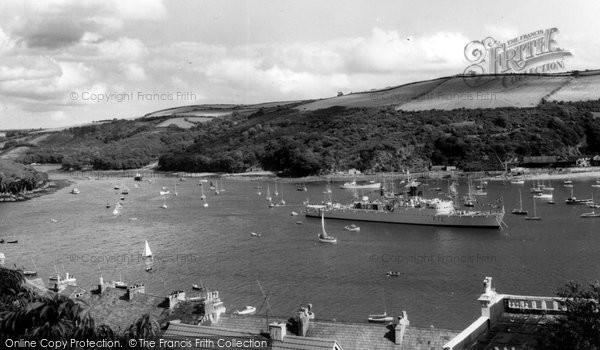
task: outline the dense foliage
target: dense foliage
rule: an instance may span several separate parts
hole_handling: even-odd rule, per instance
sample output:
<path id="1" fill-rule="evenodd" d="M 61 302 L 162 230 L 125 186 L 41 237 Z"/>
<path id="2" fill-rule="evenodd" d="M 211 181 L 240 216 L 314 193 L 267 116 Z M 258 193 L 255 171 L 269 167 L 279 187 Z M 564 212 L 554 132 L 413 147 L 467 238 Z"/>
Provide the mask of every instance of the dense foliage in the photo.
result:
<path id="1" fill-rule="evenodd" d="M 29 191 L 34 189 L 45 183 L 47 180 L 47 174 L 39 172 L 30 167 L 7 160 L 0 160 L 0 193 L 9 193 L 16 194 L 25 191 Z"/>
<path id="2" fill-rule="evenodd" d="M 593 155 L 600 153 L 600 120 L 596 119 L 594 113 L 600 112 L 600 101 L 571 103 L 555 103 L 545 102 L 534 108 L 463 109 L 448 111 L 435 110 L 415 112 L 398 111 L 391 107 L 349 109 L 337 107 L 304 113 L 294 108 L 280 107 L 265 108 L 251 114 L 235 113 L 231 116 L 218 118 L 189 129 L 175 127 L 156 128 L 164 119 L 127 121 L 121 120 L 70 129 L 50 135 L 27 152 L 21 162 L 61 162 L 66 169 L 123 169 L 140 167 L 157 160 L 162 170 L 200 172 L 205 171 L 228 172 L 241 172 L 256 168 L 275 171 L 284 176 L 301 176 L 355 168 L 372 172 L 417 168 L 424 169 L 431 165 L 454 165 L 467 170 L 502 169 L 501 161 L 527 156 L 546 155 L 562 156 Z"/>
<path id="3" fill-rule="evenodd" d="M 38 340 L 59 340 L 68 341 L 72 339 L 85 341 L 116 340 L 127 347 L 129 339 L 142 339 L 151 340 L 156 339 L 158 331 L 158 324 L 147 315 L 141 315 L 139 319 L 126 330 L 121 333 L 114 331 L 107 325 L 96 325 L 94 319 L 90 313 L 91 307 L 59 294 L 41 294 L 25 283 L 25 279 L 20 271 L 5 268 L 0 266 L 0 343 L 5 344 L 6 339 Z M 134 348 L 145 349 L 146 347 L 141 346 Z M 80 349 L 77 347 L 69 347 L 69 349 Z M 98 347 L 89 347 L 86 349 L 95 349 Z"/>
<path id="4" fill-rule="evenodd" d="M 118 169 L 129 169 L 143 167 L 157 160 L 159 155 L 174 148 L 181 148 L 192 142 L 191 135 L 187 135 L 180 128 L 166 128 L 156 129 L 153 123 L 127 120 L 117 120 L 106 123 L 100 123 L 87 126 L 71 128 L 61 132 L 51 134 L 35 147 L 30 148 L 20 160 L 25 163 L 61 163 L 65 169 L 95 169 L 99 170 Z"/>
<path id="5" fill-rule="evenodd" d="M 565 305 L 567 308 L 566 317 L 560 319 L 556 324 L 550 325 L 550 332 L 539 348 L 548 349 L 596 350 L 600 349 L 600 282 L 594 281 L 587 288 L 576 282 L 570 282 L 562 289 L 558 292 L 558 296 L 566 299 Z"/>
<path id="6" fill-rule="evenodd" d="M 194 144 L 184 150 L 164 153 L 160 158 L 160 166 L 166 170 L 205 171 L 220 171 L 233 172 L 258 166 L 268 170 L 279 171 L 285 176 L 300 176 L 356 168 L 362 171 L 386 171 L 410 168 L 425 168 L 431 165 L 453 165 L 472 170 L 501 169 L 501 160 L 532 155 L 547 155 L 566 156 L 600 153 L 600 122 L 590 113 L 600 111 L 600 101 L 561 104 L 545 103 L 535 108 L 508 108 L 469 110 L 404 112 L 392 108 L 356 109 L 333 108 L 311 112 L 302 112 L 292 109 L 274 109 L 226 120 L 216 120 L 198 127 Z"/>

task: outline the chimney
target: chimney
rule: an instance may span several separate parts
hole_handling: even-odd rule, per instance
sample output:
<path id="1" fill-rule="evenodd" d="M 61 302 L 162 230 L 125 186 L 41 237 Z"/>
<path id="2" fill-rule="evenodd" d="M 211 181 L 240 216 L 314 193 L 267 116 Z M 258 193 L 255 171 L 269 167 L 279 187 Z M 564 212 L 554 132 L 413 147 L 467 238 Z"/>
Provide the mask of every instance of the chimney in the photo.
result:
<path id="1" fill-rule="evenodd" d="M 398 316 L 398 323 L 395 327 L 395 344 L 398 345 L 402 345 L 403 340 L 406 332 L 406 330 L 410 324 L 410 322 L 407 317 L 407 312 L 403 310 L 402 312 L 402 316 Z"/>
<path id="2" fill-rule="evenodd" d="M 269 332 L 271 340 L 275 341 L 283 341 L 286 335 L 286 324 L 284 323 L 280 323 L 274 322 L 270 324 L 269 325 Z"/>
<path id="3" fill-rule="evenodd" d="M 134 284 L 136 285 L 130 286 L 128 287 L 127 292 L 127 297 L 130 302 L 133 298 L 135 294 L 144 293 L 145 293 L 145 285 L 143 284 Z"/>
<path id="4" fill-rule="evenodd" d="M 312 305 L 310 303 L 308 307 L 303 307 L 301 306 L 296 319 L 297 323 L 297 335 L 305 337 L 309 329 L 310 319 L 315 317 L 310 310 Z M 313 315 L 312 317 L 310 316 Z"/>
<path id="5" fill-rule="evenodd" d="M 177 305 L 179 301 L 185 301 L 185 292 L 183 291 L 175 291 L 166 297 L 166 298 L 169 305 L 169 308 L 172 309 Z"/>
<path id="6" fill-rule="evenodd" d="M 104 281 L 102 276 L 101 275 L 99 279 L 98 290 L 99 294 L 103 294 L 105 290 L 106 286 L 105 287 Z"/>

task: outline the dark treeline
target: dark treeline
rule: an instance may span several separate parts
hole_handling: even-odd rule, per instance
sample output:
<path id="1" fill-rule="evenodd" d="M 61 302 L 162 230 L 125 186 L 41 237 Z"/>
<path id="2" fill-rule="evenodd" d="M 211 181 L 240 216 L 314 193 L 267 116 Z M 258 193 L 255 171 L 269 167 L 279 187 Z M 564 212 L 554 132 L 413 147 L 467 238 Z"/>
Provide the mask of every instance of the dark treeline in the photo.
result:
<path id="1" fill-rule="evenodd" d="M 425 169 L 431 165 L 454 165 L 466 170 L 481 170 L 502 169 L 501 161 L 526 156 L 547 155 L 564 156 L 600 154 L 600 121 L 594 118 L 594 112 L 600 112 L 600 101 L 571 103 L 545 103 L 533 108 L 463 109 L 448 111 L 435 110 L 415 112 L 398 111 L 393 108 L 357 108 L 349 109 L 338 107 L 309 112 L 302 112 L 293 108 L 277 107 L 262 109 L 252 114 L 235 113 L 229 117 L 221 117 L 186 130 L 177 127 L 155 128 L 163 119 L 128 121 L 122 120 L 69 129 L 52 135 L 28 151 L 21 160 L 26 163 L 35 162 L 61 163 L 65 169 L 129 169 L 141 167 L 159 159 L 160 169 L 170 171 L 204 172 L 240 172 L 258 168 L 275 171 L 284 176 L 304 176 L 354 168 L 371 172 L 410 169 Z"/>
<path id="2" fill-rule="evenodd" d="M 30 167 L 7 160 L 0 160 L 0 193 L 6 193 L 17 194 L 26 191 L 30 191 L 43 185 L 48 179 L 47 174 L 39 172 Z"/>
<path id="3" fill-rule="evenodd" d="M 160 168 L 167 170 L 235 172 L 254 167 L 280 172 L 284 176 L 301 176 L 355 168 L 364 171 L 387 171 L 411 168 L 425 168 L 431 165 L 454 165 L 464 169 L 477 170 L 502 169 L 501 160 L 525 156 L 546 155 L 569 156 L 583 154 L 596 154 L 600 152 L 600 123 L 591 112 L 600 111 L 600 101 L 579 103 L 545 103 L 535 108 L 511 108 L 470 110 L 403 112 L 392 108 L 356 109 L 333 108 L 311 112 L 302 112 L 292 109 L 279 109 L 263 111 L 229 120 L 216 120 L 198 128 L 194 143 L 185 149 L 164 153 L 160 158 Z"/>

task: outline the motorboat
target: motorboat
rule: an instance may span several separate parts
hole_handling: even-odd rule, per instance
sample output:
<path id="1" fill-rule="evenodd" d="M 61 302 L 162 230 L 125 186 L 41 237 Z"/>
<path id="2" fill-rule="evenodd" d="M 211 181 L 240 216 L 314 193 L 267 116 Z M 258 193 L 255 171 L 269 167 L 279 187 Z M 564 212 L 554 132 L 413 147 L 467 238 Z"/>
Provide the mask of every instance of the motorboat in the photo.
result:
<path id="1" fill-rule="evenodd" d="M 379 314 L 369 315 L 368 317 L 368 321 L 374 323 L 388 323 L 393 321 L 393 317 L 391 316 L 387 316 L 387 312 L 382 313 L 384 314 Z"/>
<path id="2" fill-rule="evenodd" d="M 345 226 L 345 228 L 346 230 L 355 232 L 360 231 L 360 227 L 353 224 Z"/>
<path id="3" fill-rule="evenodd" d="M 250 235 L 256 237 L 261 237 L 261 234 L 260 233 L 252 232 L 251 231 Z"/>
<path id="4" fill-rule="evenodd" d="M 247 306 L 242 310 L 237 310 L 232 313 L 235 315 L 251 315 L 255 313 L 256 311 L 256 307 L 252 306 Z"/>
<path id="5" fill-rule="evenodd" d="M 401 273 L 396 271 L 389 271 L 385 274 L 389 277 L 399 277 Z"/>

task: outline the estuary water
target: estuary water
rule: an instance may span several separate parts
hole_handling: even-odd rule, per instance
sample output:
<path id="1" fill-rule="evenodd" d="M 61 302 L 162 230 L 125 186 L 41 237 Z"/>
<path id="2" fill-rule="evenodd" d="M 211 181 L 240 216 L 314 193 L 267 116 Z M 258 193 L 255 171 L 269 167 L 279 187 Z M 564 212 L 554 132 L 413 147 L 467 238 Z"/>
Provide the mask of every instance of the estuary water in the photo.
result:
<path id="1" fill-rule="evenodd" d="M 19 244 L 1 244 L 0 249 L 6 256 L 6 265 L 33 268 L 34 262 L 39 276 L 45 280 L 57 270 L 75 274 L 78 285 L 87 290 L 97 285 L 100 274 L 107 280 L 122 280 L 128 283 L 145 283 L 147 292 L 161 295 L 176 290 L 190 291 L 193 283 L 219 291 L 229 313 L 250 304 L 260 308 L 263 300 L 257 279 L 269 295 L 272 314 L 287 320 L 301 303 L 312 303 L 317 318 L 344 321 L 366 321 L 368 315 L 385 311 L 395 316 L 406 310 L 413 326 L 462 329 L 481 314 L 477 299 L 483 290 L 482 282 L 485 276 L 493 277 L 493 285 L 499 293 L 552 296 L 568 280 L 588 281 L 600 278 L 600 218 L 580 218 L 579 214 L 592 211 L 584 206 L 570 206 L 563 203 L 572 191 L 555 180 L 554 206 L 538 199 L 536 210 L 542 221 L 525 221 L 523 217 L 509 214 L 519 203 L 518 188 L 522 189 L 524 208 L 532 212 L 531 180 L 522 185 L 490 181 L 486 197 L 479 197 L 479 210 L 488 210 L 501 196 L 506 210 L 506 229 L 451 228 L 354 222 L 361 227 L 360 233 L 343 230 L 348 221 L 326 220 L 326 231 L 339 239 L 336 245 L 319 244 L 320 220 L 302 216 L 302 202 L 308 198 L 313 204 L 324 200 L 325 182 L 308 183 L 308 191 L 297 191 L 295 184 L 276 184 L 280 196 L 275 197 L 275 182 L 223 181 L 225 191 L 217 195 L 205 185 L 208 207 L 203 207 L 197 178 L 180 182 L 170 177 L 135 183 L 130 179 L 73 179 L 74 185 L 29 201 L 17 203 L 0 203 L 0 238 L 18 238 Z M 591 180 L 575 180 L 573 190 L 576 197 L 600 197 Z M 155 256 L 153 271 L 146 273 L 141 255 L 147 239 Z M 331 183 L 333 202 L 350 202 L 353 192 L 339 188 L 339 183 Z M 287 206 L 270 208 L 266 199 L 267 185 L 275 203 L 283 196 Z M 112 215 L 120 196 L 126 197 L 119 215 Z M 160 192 L 163 186 L 169 188 L 165 210 Z M 122 196 L 115 186 L 129 188 L 129 194 Z M 400 277 L 386 277 L 386 271 L 400 271 Z M 425 187 L 425 197 L 437 197 L 436 193 Z M 70 194 L 72 187 L 77 187 L 81 194 Z M 459 189 L 464 195 L 467 184 L 461 183 Z M 261 237 L 250 236 L 251 232 L 261 233 Z M 431 181 L 429 189 L 440 185 Z M 359 193 L 374 197 L 377 193 Z M 173 193 L 177 182 L 177 197 Z"/>

